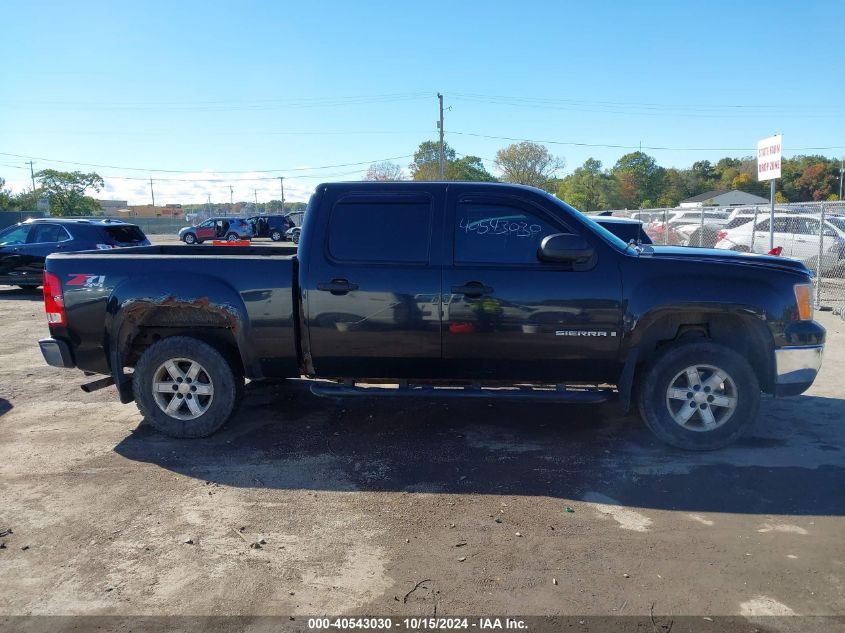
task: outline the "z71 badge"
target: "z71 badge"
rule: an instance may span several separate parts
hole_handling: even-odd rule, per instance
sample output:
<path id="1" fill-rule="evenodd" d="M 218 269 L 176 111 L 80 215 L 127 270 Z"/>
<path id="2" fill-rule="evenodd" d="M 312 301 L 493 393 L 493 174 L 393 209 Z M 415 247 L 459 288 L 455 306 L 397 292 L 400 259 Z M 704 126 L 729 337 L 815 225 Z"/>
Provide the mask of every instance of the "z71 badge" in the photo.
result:
<path id="1" fill-rule="evenodd" d="M 85 288 L 102 288 L 105 281 L 105 275 L 77 274 L 69 274 L 70 278 L 66 285 L 69 286 L 81 286 Z"/>

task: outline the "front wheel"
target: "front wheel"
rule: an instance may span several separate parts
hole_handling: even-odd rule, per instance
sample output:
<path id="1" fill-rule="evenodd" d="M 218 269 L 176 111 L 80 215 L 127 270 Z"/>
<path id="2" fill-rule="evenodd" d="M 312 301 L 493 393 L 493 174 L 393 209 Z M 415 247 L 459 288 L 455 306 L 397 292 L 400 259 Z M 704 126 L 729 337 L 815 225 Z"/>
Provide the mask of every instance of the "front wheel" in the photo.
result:
<path id="1" fill-rule="evenodd" d="M 298 232 L 294 232 L 291 237 L 291 239 L 294 244 L 298 244 L 299 242 L 300 237 L 300 233 Z"/>
<path id="2" fill-rule="evenodd" d="M 207 343 L 190 337 L 177 336 L 164 339 L 152 345 L 145 351 L 136 365 L 133 380 L 133 388 L 136 404 L 147 421 L 160 432 L 175 438 L 196 438 L 211 435 L 226 423 L 236 408 L 243 390 L 244 378 L 234 372 L 230 363 L 220 352 Z"/>
<path id="3" fill-rule="evenodd" d="M 198 241 L 197 240 L 196 236 L 192 233 L 186 233 L 183 238 L 183 240 L 186 244 L 190 245 L 194 244 Z"/>
<path id="4" fill-rule="evenodd" d="M 707 340 L 678 341 L 661 350 L 646 367 L 639 381 L 639 411 L 645 423 L 658 438 L 673 446 L 688 450 L 713 450 L 729 445 L 740 437 L 757 419 L 760 401 L 760 386 L 754 370 L 745 358 L 726 346 Z"/>
<path id="5" fill-rule="evenodd" d="M 270 237 L 272 241 L 277 242 L 282 241 L 284 236 L 283 235 L 281 231 L 275 230 L 273 232 L 272 230 Z"/>

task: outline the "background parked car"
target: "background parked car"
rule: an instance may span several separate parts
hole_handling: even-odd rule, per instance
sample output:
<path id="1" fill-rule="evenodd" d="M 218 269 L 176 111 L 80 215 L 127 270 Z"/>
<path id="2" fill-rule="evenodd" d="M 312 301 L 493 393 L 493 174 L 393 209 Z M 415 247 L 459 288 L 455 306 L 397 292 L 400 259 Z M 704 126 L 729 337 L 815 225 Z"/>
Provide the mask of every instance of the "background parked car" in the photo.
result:
<path id="1" fill-rule="evenodd" d="M 248 221 L 241 218 L 220 217 L 209 219 L 195 226 L 191 226 L 180 229 L 178 234 L 180 239 L 187 244 L 201 243 L 207 240 L 222 239 L 233 241 L 244 239 L 248 240 L 253 238 L 252 227 Z"/>
<path id="2" fill-rule="evenodd" d="M 273 215 L 260 215 L 247 218 L 247 220 L 250 224 L 255 238 L 263 238 L 268 237 L 273 241 L 277 242 L 285 239 L 285 235 L 287 230 L 293 227 L 293 223 L 286 215 L 278 214 Z"/>
<path id="3" fill-rule="evenodd" d="M 99 220 L 51 218 L 28 220 L 0 231 L 0 284 L 34 288 L 41 285 L 45 258 L 53 252 L 68 252 L 150 245 L 149 241 L 141 229 L 135 225 L 113 220 Z"/>
<path id="4" fill-rule="evenodd" d="M 839 264 L 845 250 L 845 230 L 828 220 L 825 221 L 823 233 L 825 241 L 823 245 L 822 261 L 819 263 L 820 231 L 820 219 L 805 215 L 780 213 L 774 217 L 774 245 L 782 247 L 781 255 L 800 260 L 813 270 L 828 274 L 841 268 Z M 733 229 L 725 229 L 720 232 L 716 248 L 734 250 L 743 252 L 766 253 L 769 249 L 770 217 L 765 217 L 756 223 L 747 222 Z"/>
<path id="5" fill-rule="evenodd" d="M 646 232 L 642 222 L 636 219 L 607 216 L 590 216 L 594 221 L 627 243 L 634 241 L 643 244 L 653 244 L 652 240 Z"/>
<path id="6" fill-rule="evenodd" d="M 287 230 L 286 234 L 286 238 L 293 242 L 293 243 L 298 244 L 300 237 L 301 227 L 296 226 Z"/>

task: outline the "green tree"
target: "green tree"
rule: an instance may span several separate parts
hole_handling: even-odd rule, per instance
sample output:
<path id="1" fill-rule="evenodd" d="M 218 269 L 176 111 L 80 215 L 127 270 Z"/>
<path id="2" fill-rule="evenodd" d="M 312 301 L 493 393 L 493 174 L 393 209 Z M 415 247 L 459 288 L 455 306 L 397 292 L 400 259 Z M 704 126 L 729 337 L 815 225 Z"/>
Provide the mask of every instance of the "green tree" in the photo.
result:
<path id="1" fill-rule="evenodd" d="M 525 141 L 511 145 L 498 151 L 496 155 L 495 165 L 502 173 L 502 181 L 533 186 L 546 189 L 553 185 L 557 172 L 565 166 L 564 160 L 551 154 L 547 148 L 541 145 Z"/>
<path id="2" fill-rule="evenodd" d="M 439 180 L 439 143 L 435 141 L 426 141 L 421 143 L 414 155 L 414 159 L 409 167 L 413 180 L 422 181 L 426 181 Z M 456 152 L 446 143 L 444 143 L 444 154 L 446 165 L 455 160 L 456 156 Z"/>
<path id="3" fill-rule="evenodd" d="M 463 156 L 458 160 L 456 151 L 444 142 L 444 152 L 445 160 L 444 171 L 446 180 L 455 181 L 493 181 L 497 180 L 484 168 L 482 159 L 476 156 Z M 426 141 L 421 143 L 414 155 L 414 162 L 410 164 L 409 168 L 413 179 L 419 181 L 428 181 L 439 180 L 439 143 L 434 141 Z"/>
<path id="4" fill-rule="evenodd" d="M 453 181 L 471 181 L 494 182 L 497 180 L 494 176 L 487 171 L 483 164 L 482 159 L 476 156 L 463 156 L 462 158 L 449 162 L 446 167 L 446 171 L 447 179 Z"/>
<path id="5" fill-rule="evenodd" d="M 51 214 L 55 216 L 74 216 L 100 214 L 101 210 L 99 205 L 95 199 L 86 195 L 86 191 L 92 189 L 98 193 L 104 186 L 103 180 L 97 173 L 69 172 L 63 172 L 51 169 L 47 169 L 37 173 L 36 178 L 49 198 Z"/>
<path id="6" fill-rule="evenodd" d="M 654 158 L 640 151 L 636 151 L 622 156 L 610 171 L 619 183 L 622 202 L 626 208 L 640 208 L 645 201 L 655 201 L 661 198 L 665 181 L 665 169 L 657 164 Z"/>
<path id="7" fill-rule="evenodd" d="M 12 210 L 14 207 L 14 202 L 13 197 L 11 191 L 5 188 L 5 179 L 0 176 L 0 210 Z"/>
<path id="8" fill-rule="evenodd" d="M 592 211 L 610 209 L 618 206 L 619 193 L 616 180 L 602 169 L 602 162 L 590 157 L 570 175 L 561 180 L 557 188 L 558 197 L 582 211 Z"/>

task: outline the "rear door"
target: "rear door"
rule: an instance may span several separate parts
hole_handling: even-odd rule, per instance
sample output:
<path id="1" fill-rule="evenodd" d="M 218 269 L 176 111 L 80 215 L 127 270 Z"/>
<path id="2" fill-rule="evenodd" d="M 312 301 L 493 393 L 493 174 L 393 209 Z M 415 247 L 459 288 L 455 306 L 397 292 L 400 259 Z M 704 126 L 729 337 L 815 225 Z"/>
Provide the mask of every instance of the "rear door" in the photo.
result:
<path id="1" fill-rule="evenodd" d="M 792 257 L 795 225 L 795 219 L 791 217 L 776 216 L 774 226 L 774 237 L 773 241 L 775 247 L 782 247 L 781 256 Z M 767 218 L 758 223 L 755 230 L 752 252 L 759 253 L 767 253 L 770 249 L 770 220 Z"/>
<path id="2" fill-rule="evenodd" d="M 314 239 L 302 247 L 301 262 L 304 267 L 303 286 L 311 358 L 317 375 L 328 377 L 430 378 L 439 375 L 441 358 L 440 321 L 441 267 L 433 236 L 441 222 L 442 204 L 437 198 L 437 187 L 412 193 L 387 186 L 383 193 L 328 190 L 322 195 L 317 223 L 309 230 Z"/>
<path id="3" fill-rule="evenodd" d="M 447 196 L 446 262 L 442 284 L 449 303 L 443 319 L 444 370 L 450 377 L 485 380 L 585 381 L 604 378 L 616 368 L 622 324 L 621 297 L 621 278 L 615 254 L 610 247 L 575 221 L 565 222 L 562 209 L 552 208 L 551 202 L 498 194 L 474 193 L 470 185 L 452 185 Z M 590 270 L 574 271 L 571 266 L 540 261 L 536 255 L 543 237 L 559 233 L 577 233 L 597 249 L 596 265 Z"/>

